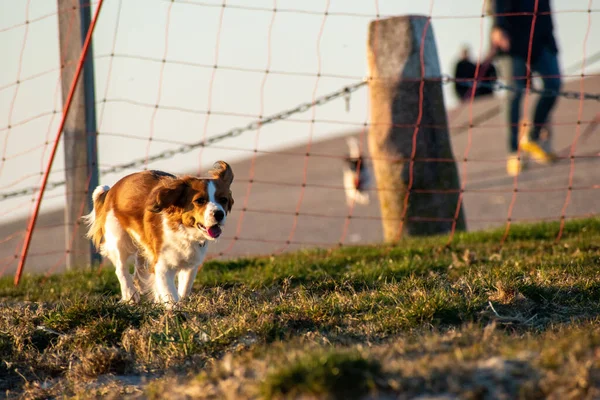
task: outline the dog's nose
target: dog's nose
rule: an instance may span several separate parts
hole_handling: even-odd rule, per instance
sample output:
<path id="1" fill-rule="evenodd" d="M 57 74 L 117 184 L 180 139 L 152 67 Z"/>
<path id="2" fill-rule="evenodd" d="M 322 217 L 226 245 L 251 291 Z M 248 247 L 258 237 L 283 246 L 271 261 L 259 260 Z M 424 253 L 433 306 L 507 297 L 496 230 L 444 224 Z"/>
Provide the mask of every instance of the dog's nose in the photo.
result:
<path id="1" fill-rule="evenodd" d="M 222 221 L 225 215 L 223 211 L 219 210 L 218 210 L 214 212 L 214 217 L 218 222 Z"/>

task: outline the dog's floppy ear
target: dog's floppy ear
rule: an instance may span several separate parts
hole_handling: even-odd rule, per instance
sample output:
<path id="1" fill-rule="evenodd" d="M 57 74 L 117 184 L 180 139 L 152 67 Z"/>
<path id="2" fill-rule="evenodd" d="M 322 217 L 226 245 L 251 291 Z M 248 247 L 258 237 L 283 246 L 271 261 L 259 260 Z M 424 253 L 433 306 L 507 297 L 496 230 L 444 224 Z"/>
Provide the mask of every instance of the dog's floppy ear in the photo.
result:
<path id="1" fill-rule="evenodd" d="M 147 209 L 152 212 L 158 213 L 167 208 L 172 206 L 179 207 L 183 207 L 185 198 L 186 197 L 189 186 L 183 179 L 172 179 L 152 190 L 148 197 L 146 205 Z"/>
<path id="2" fill-rule="evenodd" d="M 227 185 L 231 185 L 234 178 L 233 172 L 230 166 L 226 162 L 222 161 L 217 161 L 209 172 L 212 178 L 217 179 L 224 181 Z"/>
<path id="3" fill-rule="evenodd" d="M 230 213 L 232 208 L 234 204 L 234 201 L 231 190 L 230 190 L 228 194 L 228 198 L 227 209 L 226 208 L 227 213 Z"/>

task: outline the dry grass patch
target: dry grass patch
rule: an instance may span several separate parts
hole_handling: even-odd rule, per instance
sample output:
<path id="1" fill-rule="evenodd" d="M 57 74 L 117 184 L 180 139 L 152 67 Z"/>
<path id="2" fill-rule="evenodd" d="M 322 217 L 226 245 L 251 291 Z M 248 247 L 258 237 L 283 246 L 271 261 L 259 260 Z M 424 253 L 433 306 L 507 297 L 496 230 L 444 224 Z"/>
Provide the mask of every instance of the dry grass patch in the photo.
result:
<path id="1" fill-rule="evenodd" d="M 596 394 L 598 378 L 598 319 L 600 315 L 600 223 L 594 219 L 568 222 L 561 243 L 554 244 L 558 224 L 547 224 L 513 227 L 511 240 L 499 249 L 500 231 L 458 235 L 450 248 L 444 247 L 447 238 L 410 239 L 397 246 L 370 246 L 300 252 L 281 256 L 207 263 L 195 282 L 194 295 L 171 313 L 151 304 L 130 305 L 118 303 L 119 286 L 112 270 L 86 270 L 51 277 L 27 276 L 16 289 L 9 278 L 0 279 L 0 392 L 11 398 L 25 397 L 40 398 L 68 396 L 185 397 L 187 392 L 202 397 L 224 398 L 393 396 L 398 397 L 427 393 L 470 398 L 535 398 L 539 396 L 562 398 L 583 398 Z"/>

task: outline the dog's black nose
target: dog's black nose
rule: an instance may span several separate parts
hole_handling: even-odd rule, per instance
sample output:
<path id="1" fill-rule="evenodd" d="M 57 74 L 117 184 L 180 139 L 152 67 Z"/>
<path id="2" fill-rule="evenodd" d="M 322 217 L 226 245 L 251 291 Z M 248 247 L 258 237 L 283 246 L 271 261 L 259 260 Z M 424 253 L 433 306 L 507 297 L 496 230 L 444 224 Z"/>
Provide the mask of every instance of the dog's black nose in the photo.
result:
<path id="1" fill-rule="evenodd" d="M 214 217 L 218 222 L 222 221 L 225 215 L 223 211 L 219 210 L 218 210 L 214 212 Z"/>

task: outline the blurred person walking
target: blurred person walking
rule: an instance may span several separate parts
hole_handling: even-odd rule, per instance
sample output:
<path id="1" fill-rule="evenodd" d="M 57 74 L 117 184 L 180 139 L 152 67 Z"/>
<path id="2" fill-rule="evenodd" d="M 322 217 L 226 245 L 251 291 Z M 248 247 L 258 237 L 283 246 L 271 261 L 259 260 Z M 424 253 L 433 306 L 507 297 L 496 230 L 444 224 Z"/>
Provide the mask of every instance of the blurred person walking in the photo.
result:
<path id="1" fill-rule="evenodd" d="M 509 125 L 509 155 L 507 161 L 507 173 L 512 176 L 518 175 L 522 170 L 524 164 L 517 154 L 519 148 L 536 161 L 543 164 L 551 163 L 557 158 L 551 147 L 551 135 L 548 125 L 551 113 L 556 103 L 558 93 L 561 87 L 561 75 L 558 59 L 558 47 L 555 39 L 550 0 L 493 0 L 494 22 L 491 34 L 491 41 L 498 53 L 498 66 L 502 76 L 507 80 L 507 84 L 515 89 L 507 94 L 506 115 Z M 545 93 L 541 95 L 534 109 L 533 124 L 521 123 L 521 101 L 527 85 L 531 83 L 532 72 L 537 72 L 542 78 Z M 542 140 L 541 134 L 543 130 L 547 130 L 548 136 Z"/>

